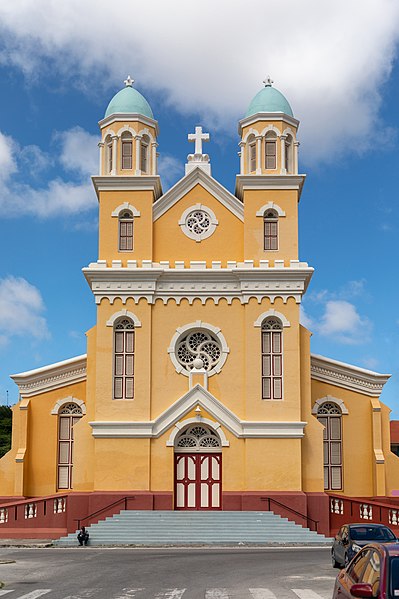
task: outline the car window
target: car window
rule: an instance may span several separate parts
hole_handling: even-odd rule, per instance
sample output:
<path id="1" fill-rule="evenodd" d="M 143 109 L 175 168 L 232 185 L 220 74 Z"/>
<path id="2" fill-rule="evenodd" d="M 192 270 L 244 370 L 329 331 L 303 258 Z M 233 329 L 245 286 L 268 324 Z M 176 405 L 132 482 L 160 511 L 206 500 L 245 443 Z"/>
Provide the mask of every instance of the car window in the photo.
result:
<path id="1" fill-rule="evenodd" d="M 373 589 L 373 596 L 376 597 L 378 593 L 380 584 L 380 556 L 378 552 L 374 550 L 369 552 L 369 559 L 367 563 L 363 573 L 361 577 L 361 582 L 371 584 Z"/>
<path id="2" fill-rule="evenodd" d="M 373 527 L 364 526 L 358 527 L 351 528 L 351 538 L 356 541 L 374 541 L 381 542 L 386 541 L 395 540 L 394 534 L 386 527 Z"/>
<path id="3" fill-rule="evenodd" d="M 389 583 L 390 591 L 390 598 L 399 598 L 399 557 L 394 557 L 390 559 L 389 568 L 389 575 L 390 585 Z"/>
<path id="4" fill-rule="evenodd" d="M 352 562 L 350 566 L 347 570 L 348 576 L 352 579 L 353 583 L 357 583 L 362 581 L 362 575 L 370 556 L 370 550 L 364 550 L 366 551 L 359 552 Z"/>

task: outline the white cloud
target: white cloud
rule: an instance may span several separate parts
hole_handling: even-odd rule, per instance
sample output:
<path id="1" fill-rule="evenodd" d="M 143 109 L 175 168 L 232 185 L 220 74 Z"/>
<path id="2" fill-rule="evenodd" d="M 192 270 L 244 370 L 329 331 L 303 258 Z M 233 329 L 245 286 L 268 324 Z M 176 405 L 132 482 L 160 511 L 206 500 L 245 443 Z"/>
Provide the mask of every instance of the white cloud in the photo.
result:
<path id="1" fill-rule="evenodd" d="M 60 161 L 61 165 L 67 170 L 74 172 L 84 177 L 89 177 L 98 173 L 99 157 L 99 150 L 97 145 L 100 138 L 87 132 L 82 128 L 77 126 L 67 131 L 61 132 L 57 132 L 54 137 L 55 141 L 61 145 Z"/>
<path id="2" fill-rule="evenodd" d="M 368 319 L 361 317 L 353 304 L 344 300 L 328 300 L 325 306 L 325 312 L 316 326 L 316 331 L 323 336 L 327 336 L 345 344 L 358 344 L 363 343 L 368 339 L 371 325 Z"/>
<path id="3" fill-rule="evenodd" d="M 39 290 L 23 278 L 10 276 L 0 280 L 0 345 L 4 346 L 11 337 L 16 336 L 21 336 L 30 337 L 36 339 L 45 339 L 49 337 L 49 332 L 47 326 L 46 320 L 42 315 L 45 309 L 43 300 Z"/>
<path id="4" fill-rule="evenodd" d="M 24 169 L 29 171 L 30 175 L 36 177 L 51 166 L 53 165 L 53 158 L 47 153 L 42 150 L 39 146 L 35 145 L 28 145 L 19 150 L 19 160 L 24 167 Z"/>
<path id="5" fill-rule="evenodd" d="M 314 325 L 312 318 L 308 315 L 304 308 L 303 304 L 301 304 L 300 309 L 300 324 L 302 325 L 310 330 L 312 330 L 312 329 Z"/>
<path id="6" fill-rule="evenodd" d="M 200 113 L 205 125 L 233 130 L 235 120 L 243 115 L 251 99 L 260 88 L 262 80 L 269 72 L 293 106 L 294 114 L 301 119 L 302 156 L 315 163 L 348 151 L 361 151 L 367 147 L 370 134 L 384 133 L 376 123 L 381 100 L 381 87 L 389 76 L 399 36 L 399 3 L 395 0 L 339 0 L 329 3 L 318 0 L 281 0 L 277 2 L 253 1 L 247 6 L 239 0 L 202 0 L 200 11 L 195 3 L 182 4 L 180 0 L 141 3 L 136 0 L 119 0 L 117 10 L 110 10 L 106 0 L 69 0 L 54 2 L 50 0 L 2 0 L 0 7 L 3 50 L 0 61 L 15 65 L 34 79 L 44 70 L 67 81 L 98 94 L 100 85 L 120 85 L 128 71 L 138 80 L 137 87 L 148 90 L 147 96 L 157 91 L 163 99 L 184 113 Z"/>
<path id="7" fill-rule="evenodd" d="M 161 177 L 163 189 L 165 191 L 180 179 L 180 178 L 184 176 L 184 166 L 181 161 L 173 156 L 166 154 L 161 154 L 159 158 L 158 168 L 158 172 Z"/>
<path id="8" fill-rule="evenodd" d="M 0 132 L 0 181 L 8 179 L 17 169 L 14 153 L 15 154 L 16 149 L 17 145 L 12 138 L 7 136 Z"/>

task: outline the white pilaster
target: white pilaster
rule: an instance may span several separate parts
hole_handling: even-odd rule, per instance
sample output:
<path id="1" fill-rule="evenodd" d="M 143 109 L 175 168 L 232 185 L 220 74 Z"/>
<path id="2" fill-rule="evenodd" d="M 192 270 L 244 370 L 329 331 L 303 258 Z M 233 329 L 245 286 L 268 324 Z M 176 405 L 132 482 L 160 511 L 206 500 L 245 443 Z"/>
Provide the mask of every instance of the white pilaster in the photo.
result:
<path id="1" fill-rule="evenodd" d="M 298 162 L 299 164 L 298 157 L 298 152 L 300 143 L 299 141 L 295 141 L 294 144 L 294 164 L 293 166 L 294 170 L 294 174 L 298 174 L 299 170 L 297 169 L 299 169 Z"/>
<path id="2" fill-rule="evenodd" d="M 151 145 L 151 152 L 152 156 L 151 163 L 151 172 L 152 176 L 157 174 L 157 151 L 158 143 L 154 141 Z"/>
<path id="3" fill-rule="evenodd" d="M 140 170 L 141 162 L 141 144 L 142 136 L 138 135 L 135 137 L 136 153 L 136 169 L 135 174 L 140 176 L 141 172 L 141 168 Z"/>
<path id="4" fill-rule="evenodd" d="M 280 170 L 281 174 L 286 174 L 285 162 L 286 146 L 286 142 L 287 136 L 283 135 L 280 136 L 281 146 L 281 159 Z"/>
<path id="5" fill-rule="evenodd" d="M 103 170 L 104 152 L 104 142 L 100 142 L 98 143 L 99 151 L 99 175 L 101 175 L 103 174 Z"/>
<path id="6" fill-rule="evenodd" d="M 256 163 L 256 174 L 261 174 L 261 147 L 262 137 L 260 136 L 256 136 Z"/>
<path id="7" fill-rule="evenodd" d="M 241 151 L 239 152 L 240 158 L 240 174 L 245 174 L 245 147 L 246 145 L 244 141 L 240 141 L 239 144 Z"/>
<path id="8" fill-rule="evenodd" d="M 116 175 L 117 159 L 117 147 L 118 137 L 113 135 L 112 140 L 112 164 L 111 175 Z"/>

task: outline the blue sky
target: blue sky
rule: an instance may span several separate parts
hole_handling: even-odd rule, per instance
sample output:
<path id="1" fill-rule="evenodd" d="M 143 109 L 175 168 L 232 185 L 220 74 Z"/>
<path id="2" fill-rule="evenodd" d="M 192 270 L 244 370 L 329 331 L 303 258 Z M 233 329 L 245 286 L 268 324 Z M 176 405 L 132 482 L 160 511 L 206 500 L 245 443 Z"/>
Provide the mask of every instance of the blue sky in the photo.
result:
<path id="1" fill-rule="evenodd" d="M 399 66 L 397 62 L 399 35 L 399 8 L 393 0 L 361 1 L 337 1 L 329 7 L 314 0 L 253 1 L 251 9 L 259 18 L 246 28 L 242 2 L 222 0 L 217 4 L 204 0 L 200 13 L 187 6 L 183 15 L 178 0 L 142 2 L 121 0 L 114 15 L 103 0 L 66 0 L 60 5 L 46 0 L 2 1 L 0 8 L 0 255 L 0 404 L 17 400 L 17 388 L 7 376 L 86 352 L 84 332 L 95 323 L 95 305 L 80 269 L 97 258 L 97 202 L 89 177 L 97 172 L 98 123 L 110 99 L 122 86 L 128 72 L 136 79 L 135 87 L 147 98 L 160 125 L 160 169 L 165 189 L 182 176 L 187 154 L 193 150 L 186 137 L 200 123 L 212 137 L 205 150 L 211 155 L 212 175 L 233 192 L 238 167 L 237 122 L 269 72 L 301 121 L 300 171 L 308 176 L 300 203 L 300 257 L 316 269 L 303 305 L 305 322 L 313 332 L 312 352 L 392 375 L 382 397 L 399 419 L 399 322 L 398 299 L 399 177 Z M 283 11 L 286 16 L 283 32 L 277 25 Z M 351 21 L 349 11 L 358 16 Z"/>

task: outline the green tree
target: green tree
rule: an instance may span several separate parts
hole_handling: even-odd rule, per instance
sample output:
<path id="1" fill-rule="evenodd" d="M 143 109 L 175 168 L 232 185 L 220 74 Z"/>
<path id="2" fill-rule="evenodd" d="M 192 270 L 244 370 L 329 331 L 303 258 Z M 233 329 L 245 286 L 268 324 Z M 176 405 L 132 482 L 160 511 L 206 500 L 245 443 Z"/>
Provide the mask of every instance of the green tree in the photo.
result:
<path id="1" fill-rule="evenodd" d="M 10 450 L 11 446 L 12 418 L 12 412 L 10 407 L 6 406 L 0 406 L 0 457 L 1 457 Z"/>

